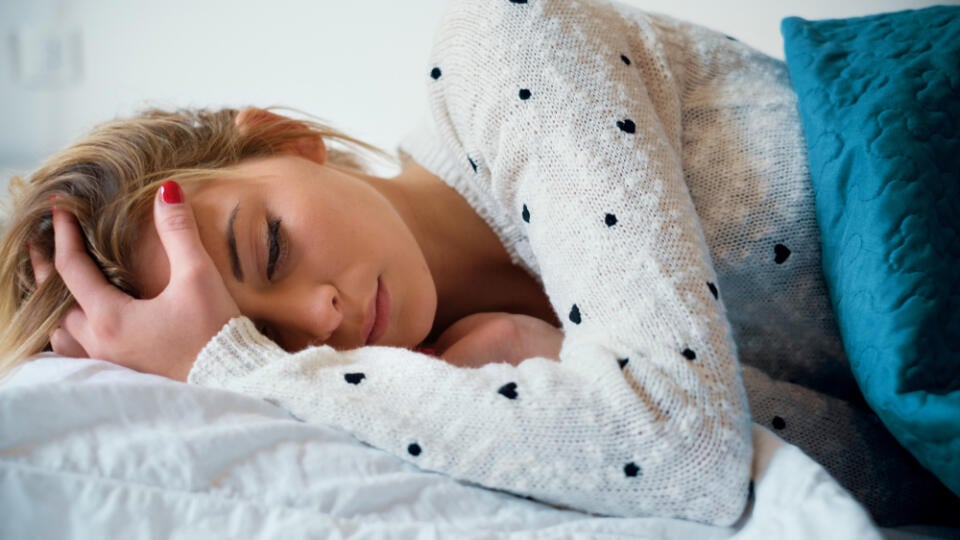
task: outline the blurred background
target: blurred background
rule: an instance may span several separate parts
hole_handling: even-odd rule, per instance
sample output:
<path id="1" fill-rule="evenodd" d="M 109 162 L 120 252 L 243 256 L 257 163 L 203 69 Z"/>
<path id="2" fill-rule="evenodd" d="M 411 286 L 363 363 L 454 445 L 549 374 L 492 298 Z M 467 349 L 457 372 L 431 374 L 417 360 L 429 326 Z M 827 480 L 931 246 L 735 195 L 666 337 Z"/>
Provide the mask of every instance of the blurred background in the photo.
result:
<path id="1" fill-rule="evenodd" d="M 66 145 L 97 123 L 149 107 L 285 105 L 309 112 L 362 139 L 391 150 L 424 110 L 423 92 L 428 71 L 426 63 L 434 29 L 446 4 L 446 0 L 273 0 L 269 3 L 243 0 L 0 0 L 0 114 L 5 128 L 0 131 L 0 187 L 5 197 L 8 177 L 29 172 L 48 155 Z M 784 16 L 797 15 L 809 18 L 832 18 L 923 7 L 938 3 L 959 4 L 960 0 L 934 2 L 903 0 L 625 0 L 626 4 L 683 18 L 733 35 L 773 56 L 783 58 L 779 22 Z"/>

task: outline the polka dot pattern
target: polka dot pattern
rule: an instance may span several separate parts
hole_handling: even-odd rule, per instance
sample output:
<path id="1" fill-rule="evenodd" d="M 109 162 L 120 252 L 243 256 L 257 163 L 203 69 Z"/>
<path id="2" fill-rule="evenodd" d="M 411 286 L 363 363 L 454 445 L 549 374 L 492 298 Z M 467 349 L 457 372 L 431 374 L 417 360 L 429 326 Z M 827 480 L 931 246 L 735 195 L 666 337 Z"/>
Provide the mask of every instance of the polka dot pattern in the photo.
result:
<path id="1" fill-rule="evenodd" d="M 633 478 L 639 476 L 641 471 L 640 467 L 634 462 L 630 462 L 625 465 L 623 469 L 624 473 L 627 477 Z"/>
<path id="2" fill-rule="evenodd" d="M 411 443 L 407 448 L 408 453 L 413 456 L 416 457 L 420 455 L 423 449 L 416 443 Z"/>
<path id="3" fill-rule="evenodd" d="M 579 308 L 575 303 L 571 309 L 569 315 L 569 320 L 575 324 L 579 324 L 582 322 L 581 315 Z"/>
<path id="4" fill-rule="evenodd" d="M 630 58 L 625 55 L 621 55 L 620 58 L 623 63 L 628 66 L 631 65 L 631 61 Z"/>
<path id="5" fill-rule="evenodd" d="M 711 293 L 714 297 L 716 299 L 720 298 L 719 297 L 719 292 L 717 287 L 714 283 L 710 282 L 707 282 L 707 285 Z"/>
<path id="6" fill-rule="evenodd" d="M 620 368 L 623 369 L 629 362 L 629 358 L 622 358 L 617 360 Z"/>
<path id="7" fill-rule="evenodd" d="M 430 75 L 432 79 L 437 80 L 442 76 L 442 72 L 440 68 L 439 67 L 435 67 L 431 69 Z"/>
<path id="8" fill-rule="evenodd" d="M 782 430 L 786 428 L 786 422 L 782 417 L 778 416 L 774 416 L 771 423 L 775 430 Z"/>
<path id="9" fill-rule="evenodd" d="M 634 134 L 636 131 L 636 125 L 632 119 L 626 119 L 621 121 L 619 119 L 616 123 L 617 127 L 622 131 L 629 134 Z"/>
<path id="10" fill-rule="evenodd" d="M 514 400 L 518 398 L 517 385 L 515 382 L 511 382 L 504 385 L 498 389 L 498 393 L 504 396 L 509 399 Z"/>
<path id="11" fill-rule="evenodd" d="M 530 223 L 530 220 L 531 216 L 528 208 L 526 204 L 524 204 L 522 208 L 522 211 L 521 216 L 524 222 L 529 223 Z"/>
<path id="12" fill-rule="evenodd" d="M 775 264 L 781 264 L 785 263 L 792 253 L 790 249 L 783 244 L 779 243 L 774 246 L 775 260 Z"/>
<path id="13" fill-rule="evenodd" d="M 345 381 L 350 384 L 359 385 L 367 376 L 363 373 L 348 373 L 344 375 Z"/>
<path id="14" fill-rule="evenodd" d="M 692 361 L 696 359 L 697 358 L 696 353 L 692 350 L 688 348 L 687 348 L 683 350 L 682 355 L 688 360 Z"/>
<path id="15" fill-rule="evenodd" d="M 615 214 L 607 213 L 604 220 L 605 224 L 609 227 L 612 227 L 618 223 L 618 219 Z"/>
<path id="16" fill-rule="evenodd" d="M 522 100 L 529 100 L 532 94 L 530 90 L 528 89 L 521 89 L 518 94 L 518 97 Z"/>

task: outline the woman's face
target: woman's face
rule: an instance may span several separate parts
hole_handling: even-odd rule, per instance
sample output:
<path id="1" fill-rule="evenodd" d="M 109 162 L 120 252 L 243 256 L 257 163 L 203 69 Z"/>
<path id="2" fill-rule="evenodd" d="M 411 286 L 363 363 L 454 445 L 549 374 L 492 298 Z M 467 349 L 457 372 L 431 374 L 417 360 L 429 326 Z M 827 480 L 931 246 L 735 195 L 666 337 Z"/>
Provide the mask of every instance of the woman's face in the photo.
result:
<path id="1" fill-rule="evenodd" d="M 370 344 L 412 347 L 424 340 L 432 327 L 437 301 L 436 287 L 422 252 L 409 228 L 391 204 L 368 179 L 297 156 L 281 155 L 244 162 L 230 169 L 236 177 L 206 181 L 184 189 L 198 221 L 200 237 L 242 313 L 251 319 L 262 332 L 290 352 L 312 345 L 326 344 L 342 350 Z M 145 297 L 157 296 L 167 284 L 169 272 L 166 256 L 151 222 L 134 268 Z"/>

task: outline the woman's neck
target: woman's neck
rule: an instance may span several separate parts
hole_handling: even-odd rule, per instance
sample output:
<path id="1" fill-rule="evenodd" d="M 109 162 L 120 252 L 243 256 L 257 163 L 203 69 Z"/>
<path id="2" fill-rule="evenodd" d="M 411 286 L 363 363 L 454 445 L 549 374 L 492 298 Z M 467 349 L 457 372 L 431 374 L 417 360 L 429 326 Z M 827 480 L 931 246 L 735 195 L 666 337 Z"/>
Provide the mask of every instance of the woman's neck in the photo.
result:
<path id="1" fill-rule="evenodd" d="M 530 314 L 555 323 L 556 319 L 540 285 L 522 269 L 513 264 L 508 253 L 495 233 L 462 196 L 436 176 L 417 164 L 411 163 L 394 179 L 379 182 L 378 188 L 393 204 L 415 236 L 423 252 L 437 288 L 438 306 L 434 324 L 434 335 L 465 316 L 478 312 L 501 311 Z"/>

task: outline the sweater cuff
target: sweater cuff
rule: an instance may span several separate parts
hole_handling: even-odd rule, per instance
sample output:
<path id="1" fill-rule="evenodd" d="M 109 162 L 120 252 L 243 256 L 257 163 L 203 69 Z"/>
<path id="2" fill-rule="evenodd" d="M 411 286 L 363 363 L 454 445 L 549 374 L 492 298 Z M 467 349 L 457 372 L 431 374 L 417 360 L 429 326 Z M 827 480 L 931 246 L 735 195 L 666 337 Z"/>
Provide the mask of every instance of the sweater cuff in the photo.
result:
<path id="1" fill-rule="evenodd" d="M 215 387 L 227 387 L 230 380 L 243 376 L 265 365 L 285 353 L 281 348 L 258 332 L 254 324 L 247 317 L 237 317 L 230 320 L 207 344 L 200 352 L 187 378 L 187 383 Z"/>

